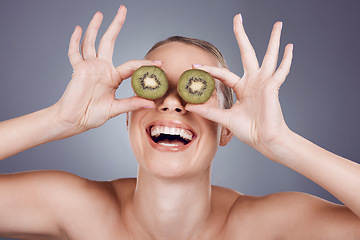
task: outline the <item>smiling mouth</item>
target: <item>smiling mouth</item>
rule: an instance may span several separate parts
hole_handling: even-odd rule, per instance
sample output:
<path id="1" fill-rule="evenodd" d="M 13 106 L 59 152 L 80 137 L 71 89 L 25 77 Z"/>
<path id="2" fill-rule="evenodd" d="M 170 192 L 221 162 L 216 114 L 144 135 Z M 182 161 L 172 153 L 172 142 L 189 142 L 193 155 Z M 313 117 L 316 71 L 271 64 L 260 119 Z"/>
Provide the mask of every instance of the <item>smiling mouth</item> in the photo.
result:
<path id="1" fill-rule="evenodd" d="M 147 131 L 150 136 L 150 137 L 154 143 L 164 146 L 175 147 L 176 147 L 184 146 L 192 142 L 196 136 L 195 135 L 192 131 L 179 127 L 171 127 L 159 125 L 151 125 L 147 130 Z"/>

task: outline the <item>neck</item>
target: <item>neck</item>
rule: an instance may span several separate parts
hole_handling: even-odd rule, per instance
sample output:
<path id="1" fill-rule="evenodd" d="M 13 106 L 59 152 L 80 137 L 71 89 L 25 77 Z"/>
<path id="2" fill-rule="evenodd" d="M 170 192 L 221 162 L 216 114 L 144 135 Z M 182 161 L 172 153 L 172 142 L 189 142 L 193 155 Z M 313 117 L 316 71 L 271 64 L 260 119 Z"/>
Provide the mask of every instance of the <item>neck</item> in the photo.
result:
<path id="1" fill-rule="evenodd" d="M 184 179 L 160 179 L 152 176 L 144 170 L 139 167 L 137 184 L 133 199 L 133 210 L 137 221 L 147 233 L 155 239 L 186 239 L 190 236 L 194 236 L 202 228 L 210 214 L 211 206 L 211 196 L 210 169 L 206 170 L 205 173 L 200 176 Z"/>

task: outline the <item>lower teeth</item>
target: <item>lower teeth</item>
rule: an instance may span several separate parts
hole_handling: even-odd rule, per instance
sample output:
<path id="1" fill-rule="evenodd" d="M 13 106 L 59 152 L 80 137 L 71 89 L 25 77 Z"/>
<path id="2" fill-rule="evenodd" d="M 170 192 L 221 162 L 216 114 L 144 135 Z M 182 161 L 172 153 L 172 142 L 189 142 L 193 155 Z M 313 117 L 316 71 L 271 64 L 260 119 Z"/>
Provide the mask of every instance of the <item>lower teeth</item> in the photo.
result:
<path id="1" fill-rule="evenodd" d="M 176 144 L 166 143 L 160 142 L 162 143 L 157 143 L 160 145 L 174 147 L 179 145 Z"/>

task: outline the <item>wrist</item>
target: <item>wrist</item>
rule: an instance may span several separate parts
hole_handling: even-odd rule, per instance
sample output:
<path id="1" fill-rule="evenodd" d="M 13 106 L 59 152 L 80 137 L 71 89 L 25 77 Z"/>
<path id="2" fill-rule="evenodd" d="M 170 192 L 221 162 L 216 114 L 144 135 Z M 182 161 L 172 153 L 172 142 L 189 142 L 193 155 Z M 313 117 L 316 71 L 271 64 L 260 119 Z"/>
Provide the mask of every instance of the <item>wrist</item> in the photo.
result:
<path id="1" fill-rule="evenodd" d="M 50 141 L 54 140 L 58 140 L 73 136 L 80 133 L 81 132 L 74 124 L 67 121 L 62 118 L 60 112 L 58 104 L 55 104 L 43 110 L 45 112 L 46 116 L 46 120 L 48 127 L 49 135 L 48 133 L 49 139 Z"/>
<path id="2" fill-rule="evenodd" d="M 283 161 L 290 153 L 291 155 L 291 148 L 295 144 L 297 140 L 296 140 L 299 136 L 294 132 L 287 128 L 283 130 L 281 134 L 279 134 L 274 138 L 262 144 L 259 148 L 259 150 L 263 155 L 272 160 L 279 163 L 284 164 Z"/>

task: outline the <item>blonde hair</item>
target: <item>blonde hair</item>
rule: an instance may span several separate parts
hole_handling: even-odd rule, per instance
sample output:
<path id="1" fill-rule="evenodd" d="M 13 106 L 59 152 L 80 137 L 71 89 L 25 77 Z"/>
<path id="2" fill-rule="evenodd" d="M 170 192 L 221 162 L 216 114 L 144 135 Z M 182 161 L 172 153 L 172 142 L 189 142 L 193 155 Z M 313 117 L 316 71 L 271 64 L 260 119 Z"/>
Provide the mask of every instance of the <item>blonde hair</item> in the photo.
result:
<path id="1" fill-rule="evenodd" d="M 228 69 L 228 67 L 224 58 L 220 51 L 212 44 L 206 41 L 194 38 L 185 37 L 181 36 L 172 36 L 170 37 L 157 43 L 147 52 L 146 56 L 154 50 L 159 47 L 165 44 L 172 42 L 178 42 L 188 44 L 199 47 L 200 48 L 208 52 L 214 56 L 219 62 L 221 66 Z M 220 89 L 223 96 L 224 101 L 222 107 L 225 109 L 231 108 L 233 104 L 234 98 L 233 90 L 229 87 L 219 81 L 219 89 Z"/>

